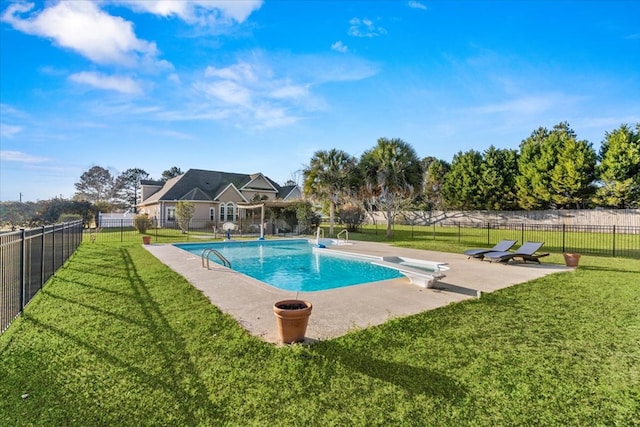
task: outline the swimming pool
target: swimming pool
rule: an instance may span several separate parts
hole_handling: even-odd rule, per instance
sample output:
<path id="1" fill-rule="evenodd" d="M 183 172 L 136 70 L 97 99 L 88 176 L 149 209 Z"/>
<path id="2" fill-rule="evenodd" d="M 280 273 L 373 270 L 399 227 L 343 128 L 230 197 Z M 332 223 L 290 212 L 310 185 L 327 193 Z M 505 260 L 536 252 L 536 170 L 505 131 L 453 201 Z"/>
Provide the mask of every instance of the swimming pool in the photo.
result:
<path id="1" fill-rule="evenodd" d="M 174 244 L 179 248 L 194 254 L 200 257 L 205 249 L 214 248 L 230 261 L 232 269 L 282 290 L 307 292 L 325 290 L 403 277 L 398 271 L 372 264 L 372 260 L 365 257 L 348 256 L 329 250 L 316 248 L 306 239 L 276 241 L 250 241 Z M 222 264 L 213 254 L 209 260 Z"/>

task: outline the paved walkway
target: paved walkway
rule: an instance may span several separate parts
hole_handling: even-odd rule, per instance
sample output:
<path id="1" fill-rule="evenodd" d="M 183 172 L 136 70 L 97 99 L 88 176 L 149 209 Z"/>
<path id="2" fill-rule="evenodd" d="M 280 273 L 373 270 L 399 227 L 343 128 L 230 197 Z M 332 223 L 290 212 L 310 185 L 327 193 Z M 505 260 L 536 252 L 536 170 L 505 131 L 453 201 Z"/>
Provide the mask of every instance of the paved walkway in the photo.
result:
<path id="1" fill-rule="evenodd" d="M 491 292 L 553 273 L 572 270 L 564 266 L 549 264 L 498 264 L 469 259 L 465 255 L 395 247 L 384 243 L 354 242 L 352 245 L 341 245 L 333 248 L 338 250 L 372 255 L 394 255 L 448 263 L 450 269 L 434 289 L 427 289 L 411 284 L 406 277 L 331 290 L 299 293 L 280 290 L 212 262 L 210 271 L 201 267 L 201 258 L 170 245 L 143 245 L 146 249 L 162 262 L 183 276 L 224 312 L 232 316 L 249 332 L 268 342 L 278 343 L 276 322 L 272 308 L 276 301 L 295 298 L 311 301 L 313 308 L 306 334 L 308 340 L 323 340 L 338 337 L 350 331 L 381 324 L 392 318 L 411 315 L 471 298 L 477 298 L 478 292 Z"/>

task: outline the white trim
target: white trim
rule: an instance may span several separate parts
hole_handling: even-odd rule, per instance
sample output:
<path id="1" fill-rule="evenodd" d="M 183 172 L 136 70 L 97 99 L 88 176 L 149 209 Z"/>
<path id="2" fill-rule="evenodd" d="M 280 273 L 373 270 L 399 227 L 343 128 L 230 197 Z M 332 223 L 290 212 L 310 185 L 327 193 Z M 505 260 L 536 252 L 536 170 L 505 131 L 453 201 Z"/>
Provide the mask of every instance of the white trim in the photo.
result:
<path id="1" fill-rule="evenodd" d="M 233 183 L 230 183 L 222 190 L 215 196 L 213 200 L 216 201 L 220 202 L 220 196 L 230 188 L 233 188 L 237 194 L 241 197 L 244 202 L 248 202 L 248 201 L 242 193 L 238 189 Z"/>
<path id="2" fill-rule="evenodd" d="M 175 205 L 171 206 L 167 206 L 166 209 L 166 220 L 169 221 L 175 221 L 176 219 L 176 209 Z M 170 217 L 170 211 L 173 211 L 173 218 Z"/>
<path id="3" fill-rule="evenodd" d="M 285 201 L 289 199 L 289 196 L 296 191 L 300 192 L 299 193 L 300 199 L 302 196 L 302 192 L 298 186 L 297 185 L 291 189 L 288 194 L 281 199 Z"/>
<path id="4" fill-rule="evenodd" d="M 271 184 L 270 180 L 266 178 L 263 174 L 259 172 L 259 173 L 255 174 L 248 183 L 243 186 L 240 190 L 255 191 L 272 192 L 276 193 L 278 192 L 276 188 Z M 249 187 L 253 182 L 259 180 L 257 179 L 261 178 L 270 186 L 272 190 L 270 190 L 266 189 Z"/>

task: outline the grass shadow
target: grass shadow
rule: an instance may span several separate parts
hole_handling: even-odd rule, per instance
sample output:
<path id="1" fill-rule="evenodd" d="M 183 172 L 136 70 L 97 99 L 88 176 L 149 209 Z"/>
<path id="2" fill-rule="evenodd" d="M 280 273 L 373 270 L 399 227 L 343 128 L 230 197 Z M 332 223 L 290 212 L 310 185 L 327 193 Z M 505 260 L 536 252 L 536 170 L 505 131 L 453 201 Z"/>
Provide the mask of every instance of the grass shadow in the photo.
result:
<path id="1" fill-rule="evenodd" d="M 77 321 L 68 321 L 60 325 L 25 311 L 23 315 L 25 322 L 62 339 L 68 352 L 88 354 L 93 366 L 112 366 L 127 372 L 120 381 L 145 390 L 157 390 L 181 407 L 180 416 L 176 425 L 201 425 L 203 416 L 213 419 L 224 420 L 226 408 L 209 400 L 210 392 L 200 374 L 200 370 L 194 363 L 184 337 L 173 328 L 150 289 L 151 284 L 139 275 L 134 259 L 127 248 L 119 248 L 118 284 L 114 285 L 123 290 L 110 290 L 75 282 L 90 292 L 94 289 L 128 299 L 122 304 L 129 307 L 125 314 L 100 307 L 98 303 L 94 304 L 54 293 L 56 288 L 43 290 L 47 297 L 59 301 L 60 306 L 68 306 L 72 308 L 68 313 L 76 313 L 76 317 L 85 315 L 87 330 L 66 328 L 65 323 L 78 328 Z M 69 380 L 67 375 L 74 375 L 60 370 L 56 377 L 63 383 Z M 128 332 L 139 329 L 140 341 Z M 48 389 L 56 386 L 52 384 L 42 385 Z M 66 399 L 66 395 L 59 398 Z"/>
<path id="2" fill-rule="evenodd" d="M 397 362 L 375 357 L 368 351 L 359 351 L 351 347 L 347 348 L 336 341 L 329 341 L 315 344 L 309 350 L 328 359 L 335 359 L 349 369 L 396 386 L 403 389 L 410 394 L 421 394 L 431 397 L 438 396 L 452 403 L 463 401 L 468 392 L 467 388 L 451 377 L 424 366 L 414 366 L 407 363 Z"/>

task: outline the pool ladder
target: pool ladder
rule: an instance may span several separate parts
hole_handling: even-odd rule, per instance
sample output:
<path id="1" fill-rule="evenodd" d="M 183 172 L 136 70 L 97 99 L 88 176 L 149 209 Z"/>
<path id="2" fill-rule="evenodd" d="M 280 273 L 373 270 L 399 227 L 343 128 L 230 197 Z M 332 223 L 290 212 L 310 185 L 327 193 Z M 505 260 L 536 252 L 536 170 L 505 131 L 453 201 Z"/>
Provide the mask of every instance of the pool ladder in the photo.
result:
<path id="1" fill-rule="evenodd" d="M 213 253 L 217 258 L 221 260 L 222 264 L 230 269 L 232 268 L 231 262 L 224 257 L 218 250 L 211 248 L 206 248 L 202 253 L 201 259 L 203 269 L 205 266 L 205 258 L 206 260 L 206 267 L 208 271 L 210 266 L 209 262 L 210 260 L 209 255 Z"/>
<path id="2" fill-rule="evenodd" d="M 349 241 L 349 237 L 348 230 L 346 229 L 344 229 L 338 233 L 336 237 L 336 238 L 339 244 L 340 240 L 340 236 L 344 234 L 345 234 L 346 239 L 345 237 L 344 242 L 348 242 Z"/>

